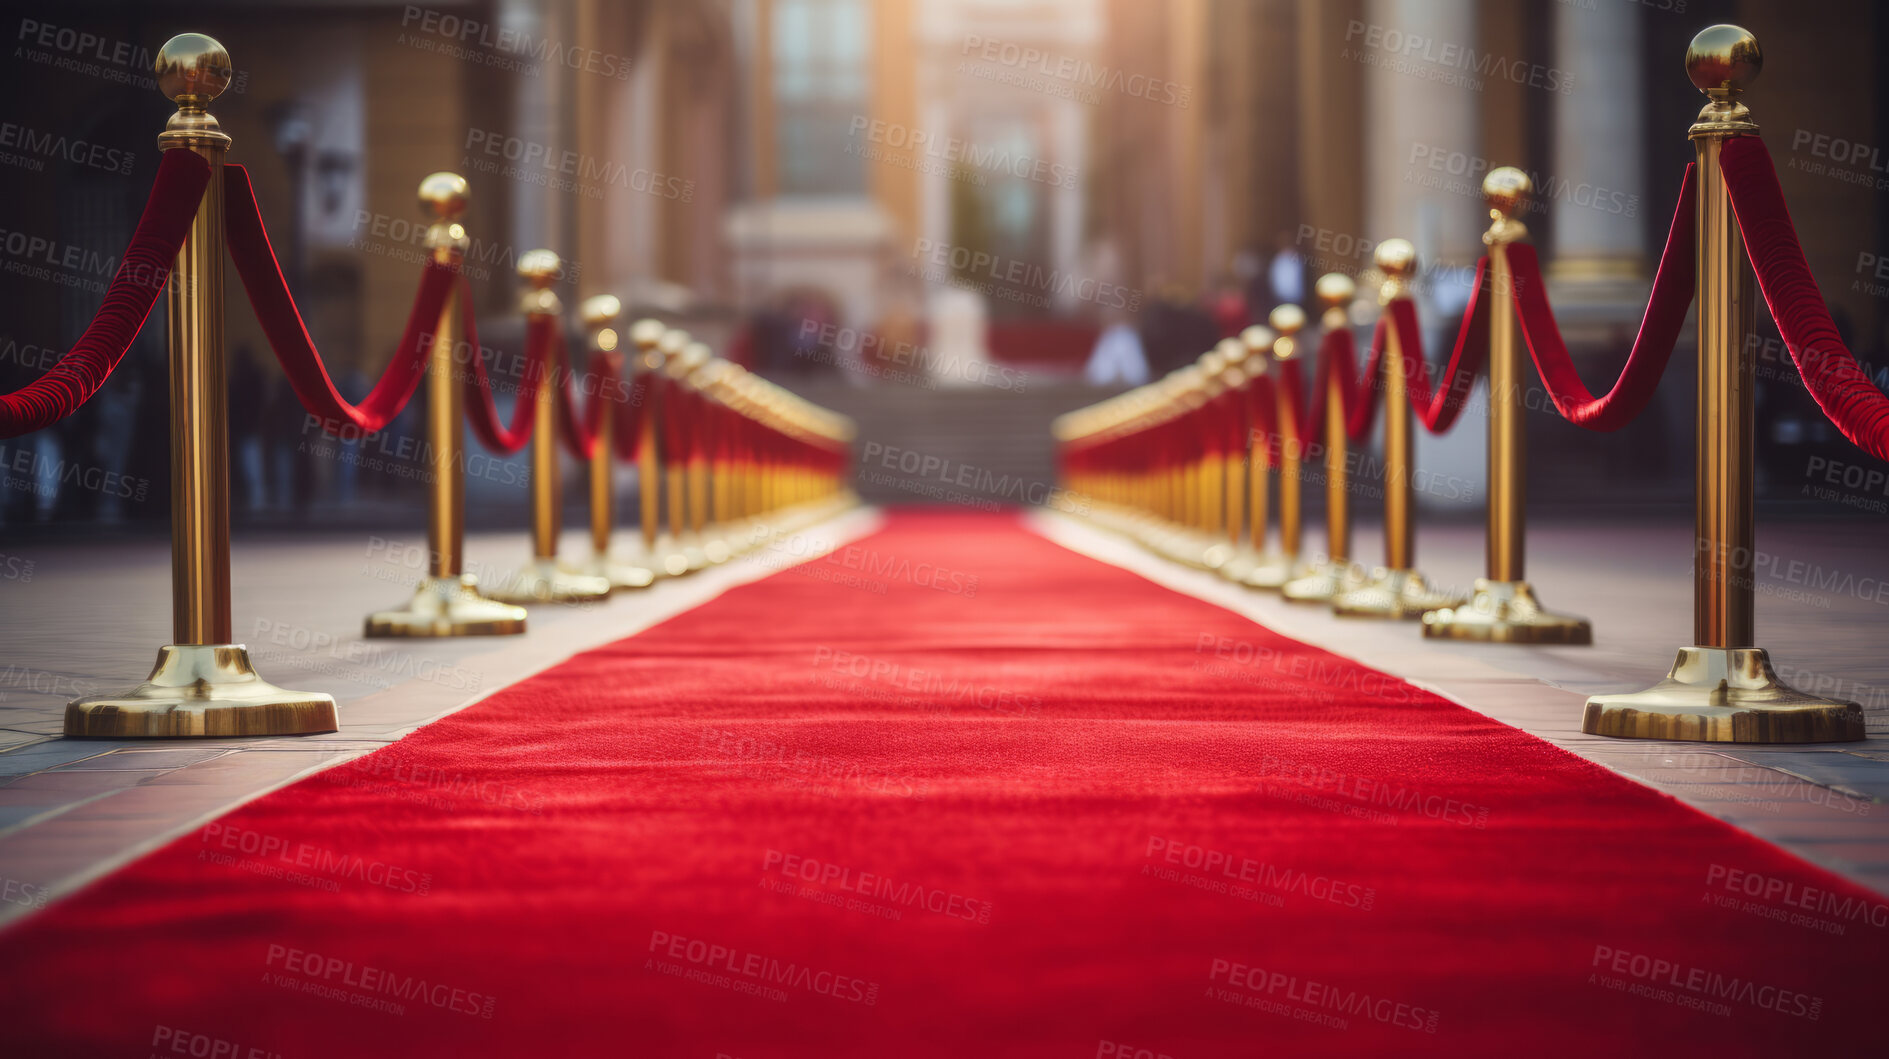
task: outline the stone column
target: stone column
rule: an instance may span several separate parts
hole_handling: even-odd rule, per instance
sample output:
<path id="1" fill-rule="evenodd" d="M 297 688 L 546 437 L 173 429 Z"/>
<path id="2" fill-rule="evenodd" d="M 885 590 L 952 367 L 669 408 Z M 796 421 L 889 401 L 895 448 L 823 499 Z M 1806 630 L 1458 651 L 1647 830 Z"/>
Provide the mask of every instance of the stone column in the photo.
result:
<path id="1" fill-rule="evenodd" d="M 1551 275 L 1557 296 L 1588 302 L 1620 302 L 1622 310 L 1637 319 L 1644 297 L 1643 282 L 1648 275 L 1645 159 L 1643 154 L 1645 99 L 1641 58 L 1641 11 L 1623 2 L 1593 5 L 1557 4 L 1554 10 L 1555 68 L 1572 80 L 1554 97 L 1552 155 L 1549 171 L 1537 179 L 1537 194 L 1551 217 L 1552 245 Z"/>

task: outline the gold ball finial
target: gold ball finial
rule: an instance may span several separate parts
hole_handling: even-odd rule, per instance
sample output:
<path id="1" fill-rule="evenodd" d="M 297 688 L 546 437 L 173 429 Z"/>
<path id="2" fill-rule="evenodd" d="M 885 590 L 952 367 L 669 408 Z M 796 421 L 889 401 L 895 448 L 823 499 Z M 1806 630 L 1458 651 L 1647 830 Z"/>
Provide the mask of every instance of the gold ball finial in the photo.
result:
<path id="1" fill-rule="evenodd" d="M 1248 356 L 1249 350 L 1242 339 L 1235 337 L 1228 337 L 1220 340 L 1214 348 L 1220 355 L 1224 363 L 1231 365 L 1238 365 Z"/>
<path id="2" fill-rule="evenodd" d="M 1315 295 L 1326 308 L 1344 308 L 1356 297 L 1356 283 L 1350 276 L 1336 272 L 1321 275 L 1314 285 Z"/>
<path id="3" fill-rule="evenodd" d="M 469 204 L 470 196 L 469 184 L 464 177 L 449 171 L 429 173 L 421 182 L 418 189 L 418 200 L 422 207 L 430 211 L 441 221 L 450 221 L 462 216 Z"/>
<path id="4" fill-rule="evenodd" d="M 580 306 L 580 319 L 588 327 L 594 328 L 607 326 L 615 321 L 621 314 L 621 302 L 615 295 L 601 294 L 585 299 Z"/>
<path id="5" fill-rule="evenodd" d="M 1685 63 L 1689 78 L 1702 92 L 1715 101 L 1724 101 L 1739 93 L 1758 77 L 1763 65 L 1762 51 L 1756 37 L 1742 27 L 1728 24 L 1718 24 L 1707 27 L 1695 36 L 1687 49 Z"/>
<path id="6" fill-rule="evenodd" d="M 667 328 L 661 321 L 651 318 L 645 318 L 635 322 L 629 331 L 632 342 L 640 349 L 648 350 L 655 348 L 662 338 Z"/>
<path id="7" fill-rule="evenodd" d="M 1269 353 L 1277 338 L 1276 334 L 1270 327 L 1255 324 L 1242 329 L 1240 340 L 1250 353 L 1255 354 Z"/>
<path id="8" fill-rule="evenodd" d="M 1302 308 L 1297 305 L 1287 303 L 1275 307 L 1268 316 L 1268 323 L 1274 330 L 1289 337 L 1301 330 L 1306 325 L 1306 316 Z"/>
<path id="9" fill-rule="evenodd" d="M 1415 247 L 1407 240 L 1393 237 L 1378 244 L 1373 253 L 1374 264 L 1388 278 L 1393 280 L 1406 278 L 1416 268 L 1417 258 Z"/>
<path id="10" fill-rule="evenodd" d="M 691 343 L 692 337 L 686 330 L 678 329 L 668 329 L 658 338 L 657 347 L 665 356 L 672 356 L 677 355 Z"/>
<path id="11" fill-rule="evenodd" d="M 1493 214 L 1512 219 L 1524 207 L 1533 191 L 1532 179 L 1520 168 L 1505 166 L 1492 170 L 1482 181 L 1483 196 Z"/>
<path id="12" fill-rule="evenodd" d="M 233 66 L 227 50 L 213 38 L 199 33 L 184 33 L 173 37 L 162 46 L 157 54 L 154 67 L 158 87 L 167 98 L 181 106 L 203 107 L 222 93 L 233 80 Z"/>
<path id="13" fill-rule="evenodd" d="M 562 262 L 556 253 L 547 249 L 533 249 L 519 256 L 516 268 L 517 274 L 536 289 L 547 289 L 558 281 L 563 271 Z"/>

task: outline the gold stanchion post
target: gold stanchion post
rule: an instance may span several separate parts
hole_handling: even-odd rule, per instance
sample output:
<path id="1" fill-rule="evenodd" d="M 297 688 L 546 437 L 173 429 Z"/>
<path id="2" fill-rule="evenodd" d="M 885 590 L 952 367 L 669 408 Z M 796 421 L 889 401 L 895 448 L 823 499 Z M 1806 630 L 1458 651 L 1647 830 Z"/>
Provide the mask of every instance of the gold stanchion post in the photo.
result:
<path id="1" fill-rule="evenodd" d="M 1285 393 L 1282 372 L 1273 372 L 1275 383 L 1274 413 L 1275 433 L 1267 442 L 1271 457 L 1279 462 L 1279 544 L 1277 549 L 1263 548 L 1263 534 L 1255 536 L 1254 546 L 1262 551 L 1262 560 L 1245 576 L 1245 585 L 1266 590 L 1278 590 L 1300 574 L 1302 452 L 1287 409 L 1300 395 Z M 1297 357 L 1299 332 L 1306 322 L 1304 311 L 1295 305 L 1283 304 L 1274 308 L 1268 318 L 1269 328 L 1248 328 L 1263 332 L 1266 359 L 1281 364 Z M 1255 502 L 1263 507 L 1265 500 L 1262 494 Z"/>
<path id="2" fill-rule="evenodd" d="M 1583 732 L 1618 737 L 1740 743 L 1808 743 L 1864 740 L 1864 716 L 1858 704 L 1808 695 L 1777 679 L 1765 650 L 1754 645 L 1753 421 L 1754 359 L 1748 343 L 1755 311 L 1751 273 L 1719 161 L 1726 140 L 1759 132 L 1740 96 L 1762 68 L 1762 54 L 1755 36 L 1740 27 L 1715 24 L 1695 36 L 1685 57 L 1689 78 L 1710 100 L 1690 130 L 1697 162 L 1698 389 L 1694 577 L 1694 644 L 1681 649 L 1667 678 L 1644 692 L 1591 696 L 1584 711 Z"/>
<path id="3" fill-rule="evenodd" d="M 647 588 L 654 580 L 654 571 L 641 565 L 616 559 L 612 554 L 615 514 L 614 470 L 616 454 L 614 444 L 619 392 L 603 392 L 601 388 L 589 399 L 600 402 L 595 420 L 596 430 L 594 448 L 588 463 L 588 477 L 592 555 L 581 572 L 608 580 L 615 589 Z M 621 313 L 620 299 L 605 293 L 586 299 L 580 307 L 580 316 L 585 327 L 590 350 L 607 358 L 619 386 L 627 386 L 620 336 L 615 326 Z"/>
<path id="4" fill-rule="evenodd" d="M 1524 577 L 1526 436 L 1523 399 L 1523 356 L 1512 298 L 1507 246 L 1527 235 L 1526 227 L 1516 216 L 1527 203 L 1533 184 L 1525 172 L 1508 166 L 1493 170 L 1482 183 L 1492 222 L 1482 239 L 1489 248 L 1489 289 L 1479 293 L 1490 302 L 1488 375 L 1489 395 L 1486 577 L 1477 579 L 1471 600 L 1463 606 L 1430 611 L 1422 617 L 1425 638 L 1504 643 L 1590 645 L 1591 628 L 1585 619 L 1544 611 Z"/>
<path id="5" fill-rule="evenodd" d="M 173 643 L 160 648 L 154 668 L 145 682 L 125 693 L 70 701 L 63 724 L 66 736 L 132 738 L 304 734 L 337 731 L 337 711 L 331 695 L 277 688 L 257 676 L 245 646 L 233 642 L 229 572 L 227 392 L 223 323 L 224 220 L 222 162 L 231 141 L 206 108 L 229 84 L 233 65 L 218 41 L 196 33 L 169 39 L 155 59 L 158 87 L 179 107 L 158 139 L 161 150 L 192 150 L 208 160 L 212 176 L 176 260 L 167 293 L 170 358 Z"/>
<path id="6" fill-rule="evenodd" d="M 447 298 L 432 338 L 426 381 L 427 451 L 430 458 L 428 535 L 429 569 L 406 608 L 373 613 L 365 621 L 367 638 L 522 634 L 526 629 L 526 610 L 484 597 L 474 576 L 464 573 L 464 477 L 466 470 L 464 431 L 462 357 L 480 357 L 479 349 L 462 350 L 460 292 L 456 285 Z M 458 270 L 470 241 L 460 220 L 469 202 L 469 188 L 463 177 L 448 171 L 428 175 L 419 187 L 419 202 L 435 216 L 424 243 L 435 261 Z"/>
<path id="7" fill-rule="evenodd" d="M 661 559 L 664 569 L 673 577 L 699 570 L 709 565 L 709 558 L 697 539 L 690 532 L 687 499 L 689 466 L 685 455 L 669 451 L 665 442 L 662 463 L 665 487 L 669 551 Z M 651 381 L 680 397 L 681 381 L 706 358 L 686 330 L 670 329 L 659 339 L 658 348 L 662 356 L 661 376 Z M 667 399 L 661 401 L 662 429 L 665 436 L 673 431 L 686 436 L 693 428 L 679 399 L 672 405 Z"/>
<path id="8" fill-rule="evenodd" d="M 1360 572 L 1349 556 L 1352 542 L 1349 514 L 1349 454 L 1344 402 L 1337 374 L 1333 372 L 1323 393 L 1312 393 L 1308 400 L 1324 402 L 1324 436 L 1322 440 L 1325 462 L 1326 506 L 1326 554 L 1281 588 L 1282 596 L 1291 602 L 1328 603 L 1334 596 L 1359 584 Z M 1323 307 L 1320 327 L 1327 332 L 1349 327 L 1348 308 L 1356 294 L 1355 281 L 1341 273 L 1326 273 L 1316 282 L 1314 291 Z"/>
<path id="9" fill-rule="evenodd" d="M 663 356 L 660 343 L 667 329 L 660 321 L 646 318 L 638 321 L 631 327 L 631 339 L 638 352 L 633 368 L 643 404 L 638 413 L 637 465 L 639 528 L 642 550 L 639 563 L 661 577 L 667 572 L 658 553 L 657 543 L 661 525 L 661 402 L 660 385 Z"/>
<path id="10" fill-rule="evenodd" d="M 1432 587 L 1414 567 L 1415 508 L 1414 473 L 1414 415 L 1408 398 L 1409 352 L 1402 349 L 1396 328 L 1388 328 L 1382 366 L 1384 451 L 1384 528 L 1386 561 L 1366 584 L 1332 597 L 1333 613 L 1345 617 L 1419 620 L 1425 611 L 1462 603 L 1462 597 Z M 1417 267 L 1415 248 L 1406 240 L 1390 238 L 1377 246 L 1373 260 L 1385 279 L 1378 298 L 1386 314 L 1394 301 L 1408 297 L 1408 280 Z"/>
<path id="11" fill-rule="evenodd" d="M 1254 447 L 1254 436 L 1249 414 L 1245 406 L 1249 399 L 1247 392 L 1255 373 L 1248 370 L 1249 363 L 1258 366 L 1258 372 L 1263 374 L 1266 363 L 1263 355 L 1253 355 L 1247 343 L 1238 338 L 1226 338 L 1215 347 L 1223 365 L 1220 375 L 1221 383 L 1234 395 L 1235 413 L 1241 424 L 1240 440 L 1234 450 L 1224 455 L 1224 480 L 1221 485 L 1224 513 L 1221 523 L 1224 539 L 1207 553 L 1208 565 L 1223 577 L 1235 581 L 1241 580 L 1257 560 L 1257 554 L 1248 547 L 1250 481 L 1254 475 L 1265 476 L 1264 466 Z"/>
<path id="12" fill-rule="evenodd" d="M 535 395 L 536 409 L 530 446 L 531 458 L 530 495 L 533 559 L 513 575 L 494 593 L 499 599 L 520 603 L 536 602 L 559 603 L 593 602 L 609 596 L 612 586 L 606 578 L 581 573 L 559 561 L 558 554 L 562 526 L 561 481 L 558 428 L 558 389 L 567 384 L 566 373 L 575 374 L 572 363 L 548 363 Z M 561 328 L 562 303 L 552 288 L 564 272 L 555 252 L 537 248 L 519 256 L 516 272 L 530 285 L 520 306 L 525 315 Z"/>
<path id="13" fill-rule="evenodd" d="M 708 450 L 710 423 L 706 416 L 697 416 L 697 421 L 687 425 L 691 435 L 691 452 L 685 468 L 689 506 L 689 526 L 693 538 L 708 563 L 719 564 L 727 561 L 732 554 L 729 544 L 710 532 L 713 527 L 710 499 L 711 476 Z M 708 399 L 706 389 L 720 364 L 705 343 L 692 342 L 684 354 L 684 363 L 695 365 L 679 380 L 680 385 L 700 402 Z"/>

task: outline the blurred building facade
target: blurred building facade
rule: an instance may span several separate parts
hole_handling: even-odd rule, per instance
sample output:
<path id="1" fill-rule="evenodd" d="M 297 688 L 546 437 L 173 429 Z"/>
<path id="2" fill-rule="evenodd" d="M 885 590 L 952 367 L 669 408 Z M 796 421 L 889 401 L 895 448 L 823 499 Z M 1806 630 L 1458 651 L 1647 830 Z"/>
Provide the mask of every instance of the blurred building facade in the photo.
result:
<path id="1" fill-rule="evenodd" d="M 1333 269 L 1362 275 L 1377 240 L 1410 237 L 1425 264 L 1424 311 L 1437 335 L 1458 308 L 1486 226 L 1479 179 L 1493 165 L 1518 164 L 1535 174 L 1540 204 L 1525 217 L 1551 266 L 1557 312 L 1600 381 L 1631 336 L 1691 150 L 1684 133 L 1701 101 L 1680 65 L 1687 39 L 1710 21 L 1739 21 L 1761 37 L 1771 65 L 1749 98 L 1778 162 L 1806 249 L 1859 353 L 1882 352 L 1889 294 L 1889 211 L 1878 183 L 1889 138 L 1885 13 L 1866 0 L 1780 6 L 1748 0 L 1637 4 L 1606 0 L 566 0 L 75 2 L 9 7 L 21 54 L 8 68 L 14 123 L 61 130 L 132 154 L 122 173 L 63 159 L 5 171 L 7 226 L 112 254 L 122 248 L 157 160 L 154 139 L 170 109 L 117 46 L 150 52 L 175 31 L 209 31 L 230 47 L 240 83 L 214 106 L 252 178 L 313 335 L 344 377 L 371 378 L 406 319 L 424 225 L 413 191 L 426 172 L 453 168 L 472 181 L 472 275 L 492 345 L 515 343 L 516 255 L 546 245 L 569 261 L 569 299 L 603 291 L 689 327 L 748 363 L 813 387 L 856 385 L 985 383 L 964 432 L 1026 406 L 1014 371 L 956 370 L 989 362 L 1026 369 L 1037 390 L 1072 384 L 1098 329 L 1115 322 L 1137 328 L 1160 371 Z M 162 436 L 162 328 L 153 327 L 99 405 L 43 443 L 137 470 L 162 508 L 164 467 L 129 439 Z M 1617 439 L 1582 439 L 1578 459 L 1544 452 L 1541 473 L 1601 482 L 1632 470 L 1664 496 L 1690 472 L 1690 391 L 1673 384 L 1655 414 Z M 0 381 L 13 387 L 44 368 L 29 348 L 64 348 L 97 303 L 94 292 L 3 275 L 15 331 Z M 296 458 L 307 439 L 292 432 L 254 444 L 263 508 L 285 489 L 306 503 L 380 488 L 354 471 Z M 294 418 L 263 338 L 230 279 L 232 374 L 259 434 Z M 9 484 L 7 518 L 138 517 L 119 497 L 46 498 Z M 1478 480 L 1482 438 L 1468 428 L 1423 449 L 1424 458 Z M 1817 441 L 1799 392 L 1777 428 L 1783 446 Z M 899 344 L 926 350 L 896 373 L 865 370 Z M 107 42 L 82 52 L 64 30 Z M 1651 447 L 1672 455 L 1648 472 Z"/>

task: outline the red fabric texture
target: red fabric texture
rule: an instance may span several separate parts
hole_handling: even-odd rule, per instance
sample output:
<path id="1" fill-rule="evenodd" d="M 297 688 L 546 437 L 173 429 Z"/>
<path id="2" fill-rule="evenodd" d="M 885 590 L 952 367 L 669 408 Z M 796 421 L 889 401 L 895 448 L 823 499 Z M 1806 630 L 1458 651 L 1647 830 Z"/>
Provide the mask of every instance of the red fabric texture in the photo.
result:
<path id="1" fill-rule="evenodd" d="M 1641 413 L 1656 391 L 1693 301 L 1696 284 L 1696 185 L 1694 167 L 1689 165 L 1641 325 L 1619 379 L 1606 394 L 1596 398 L 1581 380 L 1555 323 L 1534 247 L 1518 242 L 1507 246 L 1515 305 L 1521 334 L 1554 405 L 1570 423 L 1599 432 L 1618 430 Z"/>
<path id="2" fill-rule="evenodd" d="M 650 400 L 651 372 L 639 371 L 632 374 L 627 402 L 613 421 L 614 447 L 618 459 L 625 462 L 634 462 L 638 459 L 643 416 L 650 414 L 649 404 Z"/>
<path id="3" fill-rule="evenodd" d="M 1769 310 L 1809 392 L 1832 423 L 1858 447 L 1879 459 L 1889 459 L 1889 396 L 1879 390 L 1841 339 L 1803 254 L 1767 147 L 1757 136 L 1731 138 L 1722 149 L 1721 164 L 1740 230 Z"/>
<path id="4" fill-rule="evenodd" d="M 0 396 L 0 438 L 10 438 L 40 430 L 72 414 L 95 394 L 121 361 L 143 325 L 168 280 L 175 259 L 189 231 L 212 175 L 207 161 L 190 150 L 164 150 L 155 181 L 131 239 L 97 311 L 76 343 L 44 374 L 19 390 Z"/>
<path id="5" fill-rule="evenodd" d="M 1414 303 L 1406 297 L 1394 300 L 1388 310 L 1396 328 L 1405 366 L 1406 392 L 1419 421 L 1431 434 L 1444 434 L 1452 427 L 1465 405 L 1486 360 L 1488 345 L 1487 308 L 1482 295 L 1487 278 L 1488 262 L 1479 258 L 1475 280 L 1458 332 L 1454 348 L 1442 373 L 1433 380 L 1431 367 L 1425 354 Z"/>
<path id="6" fill-rule="evenodd" d="M 533 313 L 527 318 L 525 374 L 519 385 L 510 426 L 503 425 L 498 412 L 493 389 L 483 362 L 483 348 L 478 339 L 469 290 L 462 277 L 460 302 L 463 332 L 470 350 L 470 370 L 461 375 L 465 389 L 464 406 L 473 433 L 487 450 L 503 455 L 517 452 L 530 441 L 536 420 L 536 394 L 547 372 L 555 343 L 561 340 L 557 318 Z"/>
<path id="7" fill-rule="evenodd" d="M 400 340 L 379 381 L 358 405 L 346 401 L 336 388 L 308 332 L 275 256 L 245 167 L 226 164 L 226 243 L 251 305 L 292 388 L 305 409 L 320 419 L 325 432 L 338 435 L 351 431 L 373 433 L 386 427 L 404 408 L 420 384 L 455 275 L 453 268 L 430 260 L 423 266 L 420 286 Z"/>
<path id="8" fill-rule="evenodd" d="M 604 401 L 622 402 L 616 371 L 608 354 L 592 350 L 586 364 L 586 374 L 595 387 L 580 412 L 572 392 L 577 383 L 574 369 L 566 370 L 569 359 L 567 344 L 560 330 L 555 339 L 556 360 L 552 369 L 562 380 L 558 386 L 560 436 L 568 453 L 578 460 L 587 461 L 592 457 L 599 439 Z"/>
<path id="9" fill-rule="evenodd" d="M 291 1056 L 1093 1057 L 1442 1056 L 1629 1056 L 1863 1055 L 1879 1051 L 1884 927 L 1853 919 L 1840 937 L 1764 915 L 1784 899 L 1724 909 L 1723 870 L 1876 909 L 1883 899 L 1604 768 L 1407 684 L 1048 543 L 1003 517 L 908 513 L 879 534 L 515 684 L 378 752 L 257 799 L 0 934 L 0 961 L 21 971 L 0 998 L 10 1055 L 145 1055 L 159 1026 Z M 1701 983 L 1741 982 L 1723 1015 L 1689 1008 Z M 402 1002 L 403 1015 L 363 1007 L 356 997 Z"/>
<path id="10" fill-rule="evenodd" d="M 1357 442 L 1368 437 L 1373 429 L 1378 393 L 1377 379 L 1381 370 L 1381 353 L 1388 324 L 1381 317 L 1373 333 L 1372 352 L 1362 377 L 1357 364 L 1355 336 L 1346 328 L 1327 331 L 1321 338 L 1313 387 L 1305 406 L 1305 416 L 1296 418 L 1305 426 L 1299 438 L 1303 445 L 1323 445 L 1329 387 L 1336 386 L 1342 398 L 1341 407 L 1345 410 L 1347 436 Z"/>

